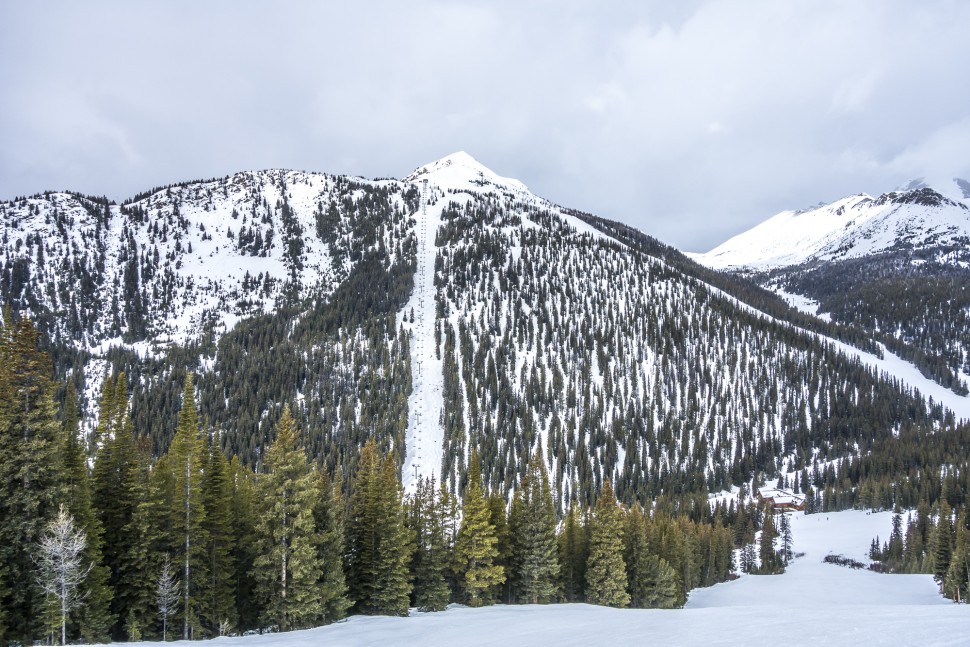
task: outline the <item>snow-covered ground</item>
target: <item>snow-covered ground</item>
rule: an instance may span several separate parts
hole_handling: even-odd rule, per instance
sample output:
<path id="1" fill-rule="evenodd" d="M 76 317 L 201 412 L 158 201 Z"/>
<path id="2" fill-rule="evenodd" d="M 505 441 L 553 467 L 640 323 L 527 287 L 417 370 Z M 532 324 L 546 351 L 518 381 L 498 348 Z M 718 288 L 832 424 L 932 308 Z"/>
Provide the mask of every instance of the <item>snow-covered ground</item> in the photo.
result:
<path id="1" fill-rule="evenodd" d="M 418 477 L 429 478 L 435 476 L 440 482 L 441 472 L 443 430 L 440 422 L 440 415 L 443 408 L 443 376 L 442 361 L 436 352 L 435 330 L 436 322 L 436 291 L 434 283 L 435 240 L 440 221 L 441 211 L 448 202 L 442 199 L 433 204 L 428 204 L 435 189 L 431 187 L 422 197 L 421 206 L 415 215 L 418 244 L 414 291 L 400 314 L 406 328 L 411 334 L 410 345 L 412 388 L 408 403 L 408 427 L 406 439 L 407 458 L 402 473 L 403 486 L 409 491 L 414 491 Z"/>
<path id="2" fill-rule="evenodd" d="M 476 609 L 454 606 L 443 613 L 414 613 L 408 618 L 356 616 L 338 624 L 311 630 L 272 635 L 216 639 L 207 644 L 231 647 L 383 646 L 554 645 L 558 647 L 597 645 L 732 645 L 783 644 L 789 647 L 804 645 L 970 645 L 970 606 L 953 604 L 940 596 L 930 575 L 883 575 L 822 563 L 825 554 L 834 553 L 864 561 L 873 536 L 885 537 L 891 528 L 891 513 L 844 512 L 793 517 L 794 549 L 805 554 L 791 563 L 785 574 L 776 576 L 743 576 L 737 580 L 693 592 L 685 610 L 618 610 L 582 604 L 535 606 L 498 606 Z"/>

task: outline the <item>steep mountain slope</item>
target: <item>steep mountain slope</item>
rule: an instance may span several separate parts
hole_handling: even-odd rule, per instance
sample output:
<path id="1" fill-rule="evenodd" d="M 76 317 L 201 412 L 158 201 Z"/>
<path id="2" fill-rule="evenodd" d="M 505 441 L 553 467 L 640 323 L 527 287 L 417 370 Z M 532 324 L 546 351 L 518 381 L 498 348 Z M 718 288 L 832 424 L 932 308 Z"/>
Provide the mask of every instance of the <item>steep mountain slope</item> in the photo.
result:
<path id="1" fill-rule="evenodd" d="M 967 247 L 970 242 L 970 209 L 964 202 L 949 198 L 928 187 L 919 187 L 907 191 L 887 193 L 875 198 L 863 194 L 852 196 L 808 210 L 782 212 L 704 254 L 692 255 L 695 259 L 713 268 L 761 271 L 818 261 L 836 262 L 890 252 L 920 249 Z"/>
<path id="2" fill-rule="evenodd" d="M 153 190 L 120 205 L 72 194 L 47 194 L 0 204 L 3 223 L 2 298 L 37 320 L 49 335 L 59 373 L 84 391 L 89 430 L 101 379 L 109 368 L 125 370 L 132 386 L 134 424 L 158 454 L 171 440 L 184 371 L 197 372 L 200 410 L 229 452 L 258 465 L 284 403 L 292 403 L 314 459 L 346 483 L 356 463 L 358 449 L 367 438 L 393 452 L 406 483 L 431 473 L 461 491 L 471 446 L 478 447 L 486 485 L 498 492 L 514 490 L 531 451 L 542 449 L 563 507 L 572 499 L 590 503 L 604 479 L 612 479 L 622 499 L 703 493 L 743 483 L 755 475 L 815 466 L 865 448 L 909 426 L 940 427 L 949 415 L 907 386 L 882 375 L 824 338 L 828 333 L 879 351 L 863 335 L 798 314 L 746 282 L 711 273 L 642 234 L 554 205 L 460 153 L 420 168 L 405 180 L 368 180 L 294 171 L 261 171 Z"/>
<path id="3" fill-rule="evenodd" d="M 691 255 L 696 260 L 711 267 L 741 274 L 776 292 L 810 312 L 840 324 L 862 328 L 901 357 L 915 364 L 926 376 L 965 396 L 970 366 L 970 212 L 966 181 L 957 179 L 938 192 L 920 181 L 874 199 L 864 195 L 853 196 L 808 211 L 784 212 L 735 237 L 707 253 Z"/>

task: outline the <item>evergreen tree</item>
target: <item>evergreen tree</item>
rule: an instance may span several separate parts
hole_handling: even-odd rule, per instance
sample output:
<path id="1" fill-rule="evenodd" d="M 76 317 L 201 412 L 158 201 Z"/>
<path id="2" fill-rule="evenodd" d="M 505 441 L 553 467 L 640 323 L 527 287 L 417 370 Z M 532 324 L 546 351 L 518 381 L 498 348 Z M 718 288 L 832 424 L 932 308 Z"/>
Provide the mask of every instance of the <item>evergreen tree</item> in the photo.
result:
<path id="1" fill-rule="evenodd" d="M 414 541 L 405 523 L 401 487 L 396 476 L 393 458 L 388 456 L 383 459 L 381 466 L 378 551 L 378 572 L 382 575 L 379 588 L 371 600 L 378 613 L 385 615 L 407 616 L 412 586 L 410 573 L 408 568 L 414 548 Z"/>
<path id="2" fill-rule="evenodd" d="M 378 457 L 375 443 L 371 440 L 367 442 L 361 452 L 350 506 L 348 575 L 351 596 L 355 601 L 355 608 L 359 613 L 370 614 L 406 615 L 411 588 L 407 566 L 414 547 L 404 522 L 400 488 L 395 475 L 393 462 L 389 457 L 382 459 Z"/>
<path id="3" fill-rule="evenodd" d="M 563 522 L 563 527 L 558 539 L 558 549 L 563 596 L 566 602 L 578 602 L 584 600 L 585 580 L 585 573 L 588 556 L 587 532 L 581 515 L 577 510 L 575 506 L 571 506 Z"/>
<path id="4" fill-rule="evenodd" d="M 932 571 L 935 579 L 942 587 L 953 556 L 953 537 L 952 510 L 945 499 L 941 499 L 939 509 L 939 519 L 933 532 L 931 545 Z"/>
<path id="5" fill-rule="evenodd" d="M 498 553 L 496 546 L 495 528 L 491 521 L 491 515 L 481 488 L 480 478 L 471 478 L 476 474 L 469 470 L 469 480 L 465 490 L 462 512 L 462 521 L 456 543 L 455 554 L 456 569 L 467 603 L 471 606 L 479 606 L 490 603 L 491 599 L 485 593 L 505 581 L 506 575 L 503 566 L 495 564 Z M 469 463 L 477 468 L 478 462 L 477 452 L 474 448 Z"/>
<path id="6" fill-rule="evenodd" d="M 556 596 L 559 571 L 556 538 L 556 520 L 552 493 L 542 457 L 541 444 L 537 446 L 529 462 L 526 474 L 517 492 L 510 517 L 510 530 L 512 549 L 513 580 L 520 600 L 532 604 L 549 602 Z"/>
<path id="7" fill-rule="evenodd" d="M 490 513 L 489 517 L 494 529 L 496 556 L 492 564 L 502 567 L 507 576 L 504 583 L 497 584 L 490 589 L 488 594 L 492 599 L 511 603 L 515 602 L 510 574 L 511 570 L 512 550 L 512 542 L 508 507 L 504 496 L 498 493 L 494 493 L 486 497 L 486 503 Z"/>
<path id="8" fill-rule="evenodd" d="M 103 383 L 96 445 L 97 449 L 92 477 L 92 498 L 96 515 L 102 531 L 102 562 L 108 571 L 108 585 L 112 592 L 110 611 L 113 621 L 111 633 L 113 638 L 122 639 L 125 635 L 123 627 L 138 597 L 137 590 L 144 579 L 140 557 L 140 533 L 136 528 L 135 519 L 137 511 L 145 498 L 147 482 L 147 465 L 137 448 L 128 411 L 128 393 L 125 373 L 120 373 L 112 377 L 106 377 Z"/>
<path id="9" fill-rule="evenodd" d="M 48 523 L 57 516 L 60 502 L 65 496 L 61 428 L 54 399 L 55 386 L 51 378 L 52 368 L 48 356 L 38 349 L 39 335 L 27 318 L 12 323 L 8 314 L 0 331 L 0 520 L 0 564 L 4 565 L 1 589 L 4 596 L 0 602 L 6 625 L 0 642 L 29 644 L 39 635 L 45 605 L 43 594 L 40 590 L 30 547 L 36 546 Z"/>
<path id="10" fill-rule="evenodd" d="M 651 593 L 647 576 L 648 561 L 651 556 L 647 538 L 645 517 L 640 506 L 635 504 L 626 516 L 623 535 L 624 543 L 623 557 L 627 570 L 627 576 L 630 598 L 630 606 L 636 608 L 645 608 L 649 606 L 647 600 Z"/>
<path id="11" fill-rule="evenodd" d="M 266 451 L 264 464 L 267 473 L 259 475 L 257 482 L 258 500 L 263 511 L 256 524 L 257 543 L 253 574 L 262 606 L 262 621 L 264 625 L 276 625 L 283 631 L 312 626 L 321 616 L 321 594 L 318 584 L 321 578 L 321 565 L 317 550 L 317 536 L 313 513 L 317 489 L 288 406 L 286 406 L 276 428 L 276 438 Z"/>
<path id="12" fill-rule="evenodd" d="M 623 512 L 617 502 L 610 481 L 606 480 L 592 516 L 590 546 L 586 574 L 586 598 L 589 603 L 607 606 L 624 607 L 629 605 L 630 597 L 627 591 L 626 567 L 623 560 Z"/>
<path id="13" fill-rule="evenodd" d="M 792 549 L 793 541 L 791 523 L 787 514 L 782 512 L 780 516 L 780 531 L 779 536 L 781 540 L 783 565 L 786 566 L 792 558 Z"/>
<path id="14" fill-rule="evenodd" d="M 759 573 L 764 574 L 773 574 L 783 571 L 783 566 L 779 563 L 778 556 L 775 550 L 774 542 L 778 535 L 775 527 L 773 514 L 770 507 L 766 507 L 763 518 L 759 548 L 760 566 Z"/>
<path id="15" fill-rule="evenodd" d="M 414 552 L 411 569 L 414 574 L 414 604 L 420 611 L 440 611 L 445 609 L 449 601 L 450 593 L 445 577 L 445 573 L 450 557 L 446 538 L 445 503 L 443 499 L 443 491 L 439 496 L 434 478 L 426 479 L 422 477 L 419 481 L 414 495 L 409 502 L 408 524 L 416 540 L 416 548 Z"/>
<path id="16" fill-rule="evenodd" d="M 72 382 L 68 382 L 64 408 L 63 455 L 66 483 L 66 506 L 77 527 L 85 533 L 84 565 L 89 571 L 80 586 L 80 596 L 83 602 L 72 615 L 69 635 L 78 635 L 86 642 L 107 642 L 110 638 L 112 619 L 110 612 L 111 591 L 108 585 L 111 570 L 102 563 L 102 529 L 93 508 L 90 482 L 84 448 L 79 439 L 79 427 L 76 402 L 77 396 Z"/>
<path id="17" fill-rule="evenodd" d="M 958 602 L 967 602 L 968 584 L 970 578 L 970 535 L 970 531 L 967 527 L 965 511 L 958 520 L 956 527 L 954 548 L 948 569 L 943 581 L 943 589 L 946 596 Z"/>
<path id="18" fill-rule="evenodd" d="M 171 500 L 172 516 L 171 534 L 174 540 L 173 552 L 176 563 L 180 564 L 183 592 L 180 612 L 182 621 L 182 639 L 190 639 L 200 627 L 200 611 L 206 595 L 206 569 L 208 538 L 206 534 L 206 513 L 204 504 L 202 483 L 206 456 L 205 446 L 202 439 L 196 406 L 192 375 L 186 374 L 182 405 L 175 434 L 168 452 L 166 466 L 172 475 L 173 495 Z"/>
<path id="19" fill-rule="evenodd" d="M 203 529 L 207 544 L 205 548 L 207 581 L 200 607 L 202 623 L 209 634 L 223 635 L 223 629 L 235 628 L 237 624 L 235 601 L 235 583 L 236 571 L 232 552 L 234 541 L 232 523 L 232 486 L 229 462 L 221 448 L 218 435 L 211 439 L 201 485 L 204 511 Z"/>
<path id="20" fill-rule="evenodd" d="M 157 591 L 153 577 L 145 575 L 160 573 L 165 560 L 182 546 L 178 537 L 171 532 L 177 512 L 171 504 L 176 495 L 173 470 L 168 468 L 168 456 L 162 456 L 151 466 L 146 442 L 141 442 L 133 454 L 134 486 L 138 504 L 130 522 L 125 528 L 130 542 L 122 560 L 118 589 L 125 592 L 125 613 L 118 618 L 124 623 L 118 630 L 131 641 L 138 641 L 143 632 L 148 632 L 157 620 L 155 601 Z M 184 587 L 180 581 L 179 600 L 184 600 Z M 182 572 L 182 563 L 172 563 L 172 568 Z"/>
<path id="21" fill-rule="evenodd" d="M 259 612 L 254 594 L 255 584 L 252 573 L 256 552 L 254 499 L 255 495 L 254 486 L 255 476 L 251 469 L 242 464 L 238 456 L 234 456 L 230 463 L 230 469 L 232 489 L 232 526 L 233 546 L 231 555 L 235 568 L 234 578 L 235 606 L 239 620 L 239 629 L 243 631 L 257 628 Z"/>
<path id="22" fill-rule="evenodd" d="M 314 519 L 317 536 L 317 553 L 321 570 L 321 578 L 318 584 L 321 597 L 322 621 L 326 624 L 342 619 L 350 605 L 347 595 L 347 588 L 343 563 L 344 539 L 344 503 L 338 485 L 331 483 L 325 473 L 317 472 L 315 476 L 316 488 L 316 501 L 314 507 Z"/>
<path id="23" fill-rule="evenodd" d="M 642 572 L 641 589 L 643 596 L 641 600 L 643 608 L 650 608 L 671 609 L 682 605 L 682 585 L 676 572 L 667 561 L 656 555 L 651 554 L 646 558 Z"/>

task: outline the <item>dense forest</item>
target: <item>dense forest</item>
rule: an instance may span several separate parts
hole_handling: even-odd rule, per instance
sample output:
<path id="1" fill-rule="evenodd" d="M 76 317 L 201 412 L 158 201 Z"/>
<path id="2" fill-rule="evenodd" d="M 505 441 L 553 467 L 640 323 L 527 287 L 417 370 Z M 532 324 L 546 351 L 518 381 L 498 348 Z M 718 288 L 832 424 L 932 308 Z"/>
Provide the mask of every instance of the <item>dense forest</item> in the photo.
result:
<path id="1" fill-rule="evenodd" d="M 380 451 L 372 438 L 365 443 L 352 470 L 312 459 L 303 430 L 285 405 L 256 471 L 223 450 L 220 433 L 200 417 L 192 374 L 186 376 L 170 444 L 158 451 L 132 418 L 127 376 L 120 372 L 104 382 L 97 427 L 87 439 L 79 433 L 75 391 L 69 382 L 60 407 L 50 361 L 30 320 L 8 317 L 0 334 L 0 483 L 0 551 L 0 639 L 5 643 L 69 640 L 100 641 L 174 637 L 201 638 L 252 630 L 284 630 L 328 623 L 352 613 L 406 615 L 410 606 L 433 612 L 456 600 L 472 605 L 583 600 L 603 605 L 672 608 L 684 604 L 688 590 L 731 578 L 735 543 L 753 539 L 753 526 L 742 510 L 741 535 L 730 524 L 739 515 L 733 506 L 702 510 L 695 520 L 662 499 L 649 507 L 619 505 L 608 480 L 591 506 L 573 506 L 560 521 L 542 450 L 537 446 L 511 500 L 483 486 L 477 452 L 472 449 L 463 496 L 423 479 L 412 495 L 403 495 L 393 455 Z M 42 568 L 50 560 L 61 570 Z"/>

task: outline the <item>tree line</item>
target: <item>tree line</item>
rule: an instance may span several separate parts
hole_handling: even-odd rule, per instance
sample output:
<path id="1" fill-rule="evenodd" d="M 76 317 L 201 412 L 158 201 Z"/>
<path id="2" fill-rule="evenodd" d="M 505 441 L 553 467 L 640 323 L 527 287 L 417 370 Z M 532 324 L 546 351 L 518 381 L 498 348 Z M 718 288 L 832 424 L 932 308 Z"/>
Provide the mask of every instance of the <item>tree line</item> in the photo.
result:
<path id="1" fill-rule="evenodd" d="M 733 533 L 724 520 L 696 522 L 666 510 L 620 506 L 607 480 L 592 507 L 573 506 L 560 522 L 541 446 L 537 443 L 512 497 L 484 487 L 477 450 L 471 448 L 467 484 L 461 497 L 431 479 L 422 479 L 413 495 L 403 494 L 396 458 L 369 439 L 360 451 L 349 480 L 309 456 L 306 432 L 285 405 L 255 468 L 224 452 L 223 437 L 199 414 L 192 375 L 187 373 L 172 441 L 159 453 L 132 421 L 128 380 L 122 372 L 104 380 L 96 429 L 82 439 L 72 382 L 59 407 L 50 361 L 30 320 L 7 317 L 0 338 L 0 641 L 7 643 L 203 638 L 252 630 L 286 630 L 330 623 L 350 613 L 406 615 L 411 606 L 434 612 L 455 601 L 472 605 L 582 601 L 605 605 L 670 608 L 682 605 L 690 588 L 712 584 L 732 576 Z M 45 568 L 44 557 L 71 563 L 72 568 Z"/>

